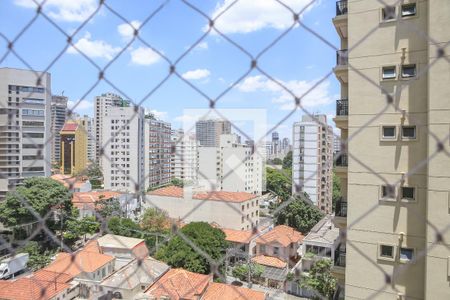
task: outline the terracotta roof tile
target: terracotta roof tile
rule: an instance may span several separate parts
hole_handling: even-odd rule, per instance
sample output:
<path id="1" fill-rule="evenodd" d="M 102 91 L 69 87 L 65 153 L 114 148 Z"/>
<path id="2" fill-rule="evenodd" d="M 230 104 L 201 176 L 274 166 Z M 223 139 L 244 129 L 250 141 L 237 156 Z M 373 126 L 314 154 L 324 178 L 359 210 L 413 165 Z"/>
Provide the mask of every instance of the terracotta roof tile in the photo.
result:
<path id="1" fill-rule="evenodd" d="M 78 123 L 71 122 L 67 122 L 63 125 L 63 129 L 62 127 L 61 131 L 76 131 L 78 129 L 79 125 Z"/>
<path id="2" fill-rule="evenodd" d="M 88 180 L 83 178 L 79 178 L 70 176 L 70 175 L 59 174 L 55 174 L 50 176 L 50 178 L 59 182 L 65 186 L 66 188 L 70 188 L 71 185 L 72 187 L 73 188 L 79 188 L 83 186 Z"/>
<path id="3" fill-rule="evenodd" d="M 266 295 L 262 292 L 257 291 L 253 290 L 247 288 L 234 286 L 221 283 L 215 283 L 210 283 L 202 300 L 215 300 L 219 299 L 236 300 L 250 300 L 248 299 L 257 300 L 262 300 L 266 299 Z"/>
<path id="4" fill-rule="evenodd" d="M 251 230 L 247 230 L 241 231 L 243 230 L 225 229 L 221 229 L 225 234 L 226 235 L 226 239 L 227 241 L 236 243 L 245 244 L 249 243 L 251 240 L 257 233 L 255 233 Z"/>
<path id="5" fill-rule="evenodd" d="M 285 247 L 289 246 L 291 243 L 295 243 L 303 240 L 304 236 L 301 233 L 290 227 L 285 225 L 278 225 L 271 230 L 257 238 L 255 243 L 262 244 L 268 244 L 276 242 L 280 244 Z"/>
<path id="6" fill-rule="evenodd" d="M 42 269 L 33 274 L 32 278 L 43 281 L 51 282 L 55 282 L 66 283 L 72 280 L 73 278 L 74 277 L 66 273 L 59 273 Z"/>
<path id="7" fill-rule="evenodd" d="M 238 202 L 236 203 L 247 201 L 256 198 L 257 196 L 253 194 L 244 192 L 237 192 L 215 191 L 208 192 L 195 192 L 191 195 L 193 199 L 202 200 L 225 201 L 228 202 Z M 184 198 L 184 193 L 183 188 L 174 186 L 168 186 L 152 191 L 147 194 L 152 195 L 169 197 Z"/>
<path id="8" fill-rule="evenodd" d="M 271 267 L 280 268 L 285 268 L 287 265 L 287 263 L 276 257 L 269 256 L 263 255 L 259 255 L 252 258 L 252 262 L 262 265 Z"/>
<path id="9" fill-rule="evenodd" d="M 1 289 L 0 290 L 0 299 L 7 300 L 43 300 L 52 299 L 56 295 L 60 293 L 66 289 L 70 287 L 70 285 L 66 283 L 44 281 L 38 280 L 32 277 L 24 277 L 13 281 L 9 281 L 9 285 L 0 285 Z"/>
<path id="10" fill-rule="evenodd" d="M 98 201 L 108 200 L 112 198 L 117 197 L 121 195 L 122 194 L 118 192 L 108 191 L 93 191 L 89 192 L 77 192 L 73 193 L 72 202 L 74 206 L 80 209 L 83 208 L 91 208 L 91 209 L 95 208 L 95 203 L 100 202 Z"/>
<path id="11" fill-rule="evenodd" d="M 209 275 L 199 274 L 187 271 L 183 269 L 171 269 L 166 273 L 145 292 L 148 295 L 150 295 L 159 299 L 160 297 L 167 296 L 172 300 L 187 299 L 185 300 L 195 299 L 199 299 L 200 297 L 205 291 L 209 283 L 213 278 Z"/>

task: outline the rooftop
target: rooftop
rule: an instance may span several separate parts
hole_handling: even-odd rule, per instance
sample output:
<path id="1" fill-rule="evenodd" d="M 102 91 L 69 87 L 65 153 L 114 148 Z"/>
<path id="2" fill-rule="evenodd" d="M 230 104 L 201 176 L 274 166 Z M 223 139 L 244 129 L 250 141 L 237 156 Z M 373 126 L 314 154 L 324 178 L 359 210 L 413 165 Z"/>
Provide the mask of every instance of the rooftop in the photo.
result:
<path id="1" fill-rule="evenodd" d="M 158 299 L 164 296 L 168 296 L 172 300 L 187 299 L 198 299 L 205 291 L 209 283 L 212 279 L 213 276 L 194 273 L 181 269 L 171 269 L 166 273 L 148 289 L 145 293 Z"/>
<path id="2" fill-rule="evenodd" d="M 143 239 L 127 237 L 118 235 L 110 234 L 106 234 L 98 239 L 97 241 L 100 247 L 122 248 L 123 249 L 132 249 L 144 242 L 144 240 Z"/>
<path id="3" fill-rule="evenodd" d="M 209 284 L 209 285 L 202 299 L 203 300 L 229 299 L 230 300 L 250 300 L 248 299 L 257 300 L 263 300 L 267 298 L 264 293 L 243 287 L 239 287 L 221 283 L 217 283 L 213 282 Z"/>
<path id="4" fill-rule="evenodd" d="M 193 192 L 192 199 L 202 200 L 223 201 L 229 202 L 233 202 L 237 203 L 247 201 L 256 198 L 257 196 L 253 194 L 244 192 L 237 192 L 215 191 L 211 191 L 209 192 Z M 168 186 L 149 192 L 149 195 L 169 197 L 184 198 L 184 192 L 183 188 L 174 186 Z"/>
<path id="5" fill-rule="evenodd" d="M 86 184 L 88 180 L 83 178 L 79 178 L 70 176 L 70 175 L 59 174 L 55 174 L 50 176 L 50 178 L 59 182 L 69 189 L 79 188 Z"/>
<path id="6" fill-rule="evenodd" d="M 255 233 L 251 230 L 247 230 L 241 231 L 243 230 L 225 229 L 220 229 L 225 233 L 226 237 L 225 239 L 230 242 L 242 244 L 246 244 L 250 242 L 252 239 L 257 233 L 258 232 Z"/>
<path id="7" fill-rule="evenodd" d="M 66 122 L 61 130 L 62 131 L 73 131 L 73 132 L 77 130 L 79 126 L 79 124 L 78 123 L 70 122 Z"/>
<path id="8" fill-rule="evenodd" d="M 98 201 L 108 200 L 112 198 L 117 197 L 121 195 L 122 194 L 118 192 L 108 191 L 92 191 L 88 192 L 77 192 L 73 193 L 72 202 L 74 206 L 80 209 L 85 208 L 95 208 L 95 203 L 100 202 Z"/>
<path id="9" fill-rule="evenodd" d="M 280 244 L 285 247 L 289 246 L 290 244 L 302 241 L 304 237 L 301 233 L 290 227 L 285 225 L 278 225 L 271 230 L 257 238 L 255 243 L 262 244 L 268 244 L 276 242 Z"/>
<path id="10" fill-rule="evenodd" d="M 7 300 L 42 300 L 53 299 L 54 296 L 60 293 L 66 289 L 70 287 L 70 285 L 66 283 L 56 281 L 52 282 L 50 281 L 40 280 L 36 278 L 30 277 L 23 277 L 16 280 L 3 281 L 0 285 L 0 299 Z"/>
<path id="11" fill-rule="evenodd" d="M 253 262 L 262 265 L 277 268 L 285 268 L 287 265 L 287 263 L 276 257 L 263 255 L 257 255 L 251 259 L 252 261 Z"/>
<path id="12" fill-rule="evenodd" d="M 310 242 L 328 244 L 333 244 L 339 237 L 339 229 L 335 227 L 332 221 L 332 216 L 327 215 L 314 226 L 309 233 L 304 239 L 304 243 Z"/>
<path id="13" fill-rule="evenodd" d="M 164 263 L 154 259 L 155 258 L 148 257 L 139 264 L 137 259 L 132 261 L 120 269 L 103 280 L 101 284 L 103 286 L 113 287 L 115 288 L 132 290 L 139 285 L 150 285 L 154 283 L 159 277 L 169 270 L 169 266 Z"/>

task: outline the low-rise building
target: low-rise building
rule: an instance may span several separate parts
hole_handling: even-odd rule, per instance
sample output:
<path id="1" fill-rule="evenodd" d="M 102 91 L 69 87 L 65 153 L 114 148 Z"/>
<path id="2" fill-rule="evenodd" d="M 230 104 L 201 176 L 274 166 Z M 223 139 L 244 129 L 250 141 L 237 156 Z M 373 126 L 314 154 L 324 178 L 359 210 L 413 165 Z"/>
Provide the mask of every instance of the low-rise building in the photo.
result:
<path id="1" fill-rule="evenodd" d="M 122 267 L 130 262 L 135 259 L 143 259 L 147 257 L 149 253 L 148 249 L 145 243 L 145 240 L 141 239 L 122 236 L 110 234 L 106 234 L 98 239 L 97 241 L 102 253 L 110 255 L 115 257 L 116 261 L 116 267 L 117 269 Z"/>
<path id="2" fill-rule="evenodd" d="M 301 244 L 304 237 L 301 233 L 290 227 L 285 225 L 278 225 L 271 230 L 264 234 L 260 236 L 256 239 L 256 254 L 261 255 L 270 256 L 278 258 L 292 266 L 298 261 L 298 253 L 297 251 Z"/>
<path id="3" fill-rule="evenodd" d="M 258 226 L 259 222 L 259 196 L 245 192 L 228 192 L 222 191 L 196 192 L 191 189 L 169 186 L 152 191 L 147 194 L 144 206 L 149 207 L 154 207 L 167 212 L 170 218 L 182 220 L 184 222 L 192 222 L 201 221 L 211 223 L 215 222 L 222 228 L 228 228 L 238 230 L 248 230 Z"/>
<path id="4" fill-rule="evenodd" d="M 205 293 L 209 284 L 212 280 L 212 275 L 206 275 L 190 272 L 183 269 L 171 269 L 166 273 L 145 292 L 146 295 L 150 296 L 148 299 L 190 300 L 199 300 Z"/>
<path id="5" fill-rule="evenodd" d="M 87 178 L 81 177 L 74 177 L 70 175 L 59 174 L 55 174 L 50 176 L 50 178 L 61 183 L 62 184 L 68 189 L 72 192 L 89 192 L 92 190 L 92 186 L 90 182 Z"/>
<path id="6" fill-rule="evenodd" d="M 79 218 L 82 218 L 92 216 L 96 216 L 96 211 L 100 206 L 102 202 L 107 201 L 114 199 L 118 199 L 123 195 L 119 192 L 107 191 L 91 191 L 89 192 L 77 192 L 73 193 L 72 200 L 73 206 L 77 208 L 79 212 Z"/>
<path id="7" fill-rule="evenodd" d="M 285 288 L 287 273 L 288 275 L 288 263 L 278 258 L 273 256 L 261 255 L 257 255 L 251 259 L 252 263 L 257 264 L 263 267 L 263 271 L 260 276 L 263 281 L 262 284 L 268 287 L 279 289 L 283 289 Z"/>
<path id="8" fill-rule="evenodd" d="M 164 263 L 149 257 L 148 257 L 140 261 L 135 259 L 112 274 L 103 280 L 100 284 L 101 295 L 98 297 L 106 297 L 108 299 L 114 298 L 115 299 L 134 299 L 138 294 L 143 292 L 168 271 L 170 267 Z"/>
<path id="9" fill-rule="evenodd" d="M 250 289 L 243 287 L 234 286 L 226 284 L 221 283 L 211 282 L 208 287 L 205 293 L 201 300 L 214 300 L 221 299 L 244 300 L 262 300 L 266 299 L 266 294 L 262 292 Z"/>

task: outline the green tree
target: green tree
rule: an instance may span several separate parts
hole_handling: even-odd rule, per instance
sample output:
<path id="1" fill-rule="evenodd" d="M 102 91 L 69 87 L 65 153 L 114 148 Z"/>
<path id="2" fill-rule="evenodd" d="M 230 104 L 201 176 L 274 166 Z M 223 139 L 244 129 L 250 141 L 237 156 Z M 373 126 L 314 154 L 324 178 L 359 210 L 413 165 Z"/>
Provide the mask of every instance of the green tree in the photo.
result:
<path id="1" fill-rule="evenodd" d="M 99 198 L 100 201 L 96 202 L 95 205 L 95 209 L 96 213 L 106 219 L 113 216 L 122 216 L 122 211 L 121 207 L 120 202 L 118 199 L 114 198 L 106 200 L 103 200 L 104 196 L 102 194 Z"/>
<path id="2" fill-rule="evenodd" d="M 232 273 L 233 277 L 235 277 L 242 281 L 248 281 L 249 271 L 250 273 L 250 278 L 253 279 L 257 279 L 261 276 L 264 271 L 264 266 L 257 264 L 251 263 L 250 266 L 248 264 L 244 264 L 238 265 L 237 266 L 233 268 Z"/>
<path id="3" fill-rule="evenodd" d="M 166 232 L 170 227 L 171 222 L 168 216 L 167 212 L 154 208 L 149 208 L 145 210 L 140 223 L 141 228 L 146 231 L 151 232 Z"/>
<path id="4" fill-rule="evenodd" d="M 207 259 L 203 256 L 180 236 L 176 235 L 165 245 L 160 248 L 156 254 L 156 258 L 165 262 L 175 268 L 183 268 L 190 271 L 204 274 L 208 274 L 211 272 L 210 265 Z M 203 222 L 193 222 L 181 228 L 180 232 L 196 246 L 200 250 L 208 255 L 211 259 L 216 260 L 222 257 L 228 244 L 225 240 L 225 235 L 222 230 L 213 227 L 207 223 Z"/>
<path id="5" fill-rule="evenodd" d="M 86 234 L 93 234 L 99 231 L 100 225 L 98 221 L 93 216 L 89 216 L 83 218 L 80 220 L 74 218 L 68 221 L 67 222 L 66 230 L 64 233 L 64 239 L 73 242 L 77 240 L 81 237 L 83 237 L 83 240 L 86 241 Z"/>
<path id="6" fill-rule="evenodd" d="M 93 189 L 101 189 L 103 185 L 103 174 L 101 168 L 97 162 L 93 162 L 88 166 L 89 167 L 80 174 L 77 175 L 83 175 L 87 176 L 91 184 Z"/>
<path id="7" fill-rule="evenodd" d="M 55 254 L 52 252 L 47 250 L 43 250 L 43 248 L 35 241 L 30 241 L 26 243 L 26 245 L 19 251 L 22 253 L 28 253 L 29 255 L 29 259 L 27 265 L 27 267 L 34 271 L 38 270 L 46 266 L 51 262 L 51 257 Z"/>
<path id="8" fill-rule="evenodd" d="M 292 151 L 289 151 L 284 158 L 282 162 L 283 169 L 291 169 L 292 167 Z"/>
<path id="9" fill-rule="evenodd" d="M 334 211 L 336 203 L 342 196 L 341 189 L 341 182 L 339 177 L 333 172 L 333 184 L 332 197 L 333 211 Z"/>
<path id="10" fill-rule="evenodd" d="M 321 259 L 314 263 L 310 270 L 309 274 L 301 281 L 300 285 L 305 288 L 311 289 L 319 294 L 315 299 L 321 299 L 324 297 L 329 299 L 333 299 L 337 284 L 337 280 L 332 276 L 331 269 L 331 260 L 327 259 Z"/>
<path id="11" fill-rule="evenodd" d="M 171 184 L 178 187 L 184 187 L 184 183 L 183 180 L 177 178 L 173 178 L 171 181 Z"/>
<path id="12" fill-rule="evenodd" d="M 63 218 L 71 215 L 72 209 L 71 194 L 62 184 L 49 178 L 41 177 L 32 177 L 24 180 L 22 185 L 17 187 L 16 191 L 8 192 L 4 201 L 0 203 L 0 222 L 9 227 L 12 227 L 37 221 L 37 218 L 32 214 L 31 210 L 27 206 L 31 207 L 37 214 L 43 217 L 47 215 L 52 210 L 59 213 Z M 54 218 L 47 218 L 47 226 L 52 230 L 56 222 Z"/>
<path id="13" fill-rule="evenodd" d="M 286 201 L 291 196 L 292 190 L 292 183 L 290 177 L 283 173 L 283 171 L 278 170 L 268 167 L 266 170 L 266 188 L 274 193 L 281 198 L 282 201 Z"/>
<path id="14" fill-rule="evenodd" d="M 283 161 L 279 158 L 273 158 L 275 159 L 271 160 L 271 164 L 278 165 L 282 165 L 283 163 Z"/>
<path id="15" fill-rule="evenodd" d="M 114 216 L 109 219 L 108 224 L 108 228 L 111 233 L 114 234 L 123 236 L 141 238 L 142 236 L 142 232 L 140 227 L 139 224 L 128 218 L 122 218 L 115 216 Z"/>
<path id="16" fill-rule="evenodd" d="M 278 225 L 283 224 L 287 225 L 296 229 L 305 235 L 310 231 L 312 227 L 320 221 L 323 217 L 323 213 L 315 206 L 311 205 L 307 203 L 298 196 L 294 200 L 285 207 L 278 212 L 275 216 L 275 220 Z"/>

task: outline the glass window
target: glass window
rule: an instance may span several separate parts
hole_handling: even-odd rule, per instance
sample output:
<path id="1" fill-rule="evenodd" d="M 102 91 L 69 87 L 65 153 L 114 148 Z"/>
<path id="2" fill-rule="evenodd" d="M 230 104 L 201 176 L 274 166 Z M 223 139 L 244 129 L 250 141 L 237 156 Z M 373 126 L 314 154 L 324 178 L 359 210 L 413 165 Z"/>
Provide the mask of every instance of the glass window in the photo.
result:
<path id="1" fill-rule="evenodd" d="M 400 249 L 400 260 L 407 261 L 411 261 L 413 259 L 414 255 L 414 249 L 410 248 L 406 248 L 402 247 Z"/>
<path id="2" fill-rule="evenodd" d="M 413 139 L 417 138 L 416 137 L 416 127 L 414 126 L 403 126 L 402 129 L 402 138 Z"/>
<path id="3" fill-rule="evenodd" d="M 415 188 L 411 187 L 403 187 L 401 188 L 402 194 L 402 199 L 413 200 L 415 200 Z"/>
<path id="4" fill-rule="evenodd" d="M 261 253 L 265 253 L 266 249 L 265 250 L 265 245 L 260 245 L 259 248 Z"/>
<path id="5" fill-rule="evenodd" d="M 381 257 L 390 258 L 394 258 L 393 255 L 394 255 L 393 246 L 387 245 L 381 245 L 380 248 L 380 255 Z"/>
<path id="6" fill-rule="evenodd" d="M 402 66 L 402 78 L 411 78 L 416 76 L 416 65 L 414 64 L 412 65 L 406 65 Z"/>
<path id="7" fill-rule="evenodd" d="M 417 12 L 416 3 L 411 3 L 409 4 L 405 4 L 401 6 L 402 12 L 402 17 L 406 17 L 415 16 Z"/>
<path id="8" fill-rule="evenodd" d="M 383 185 L 381 189 L 381 194 L 382 198 L 386 198 L 393 199 L 395 198 L 395 187 L 391 185 Z"/>
<path id="9" fill-rule="evenodd" d="M 383 67 L 382 72 L 382 78 L 385 79 L 395 79 L 396 77 L 396 67 L 394 66 L 386 66 L 388 67 Z"/>
<path id="10" fill-rule="evenodd" d="M 273 253 L 274 255 L 278 255 L 279 253 L 279 248 L 278 247 L 274 247 L 273 249 Z"/>
<path id="11" fill-rule="evenodd" d="M 387 6 L 382 9 L 382 16 L 383 20 L 390 20 L 395 19 L 396 15 L 396 11 L 395 6 Z"/>
<path id="12" fill-rule="evenodd" d="M 382 129 L 382 135 L 384 139 L 394 139 L 396 136 L 396 127 L 394 126 L 383 126 Z"/>

